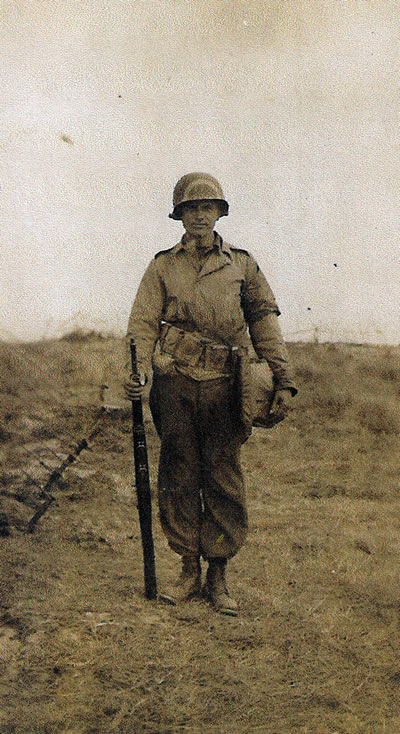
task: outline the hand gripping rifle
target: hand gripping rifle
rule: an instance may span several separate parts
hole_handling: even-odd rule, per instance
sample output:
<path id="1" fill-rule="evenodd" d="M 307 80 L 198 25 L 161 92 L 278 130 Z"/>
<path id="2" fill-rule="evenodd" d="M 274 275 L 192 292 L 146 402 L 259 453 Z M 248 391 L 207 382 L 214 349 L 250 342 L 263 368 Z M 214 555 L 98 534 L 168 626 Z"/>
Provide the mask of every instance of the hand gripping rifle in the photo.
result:
<path id="1" fill-rule="evenodd" d="M 144 570 L 145 595 L 147 599 L 157 599 L 157 589 L 154 546 L 152 532 L 152 510 L 146 438 L 143 415 L 142 400 L 140 396 L 132 399 L 133 443 L 136 487 L 143 554 Z M 138 372 L 135 340 L 131 339 L 130 343 L 132 374 L 136 376 Z"/>

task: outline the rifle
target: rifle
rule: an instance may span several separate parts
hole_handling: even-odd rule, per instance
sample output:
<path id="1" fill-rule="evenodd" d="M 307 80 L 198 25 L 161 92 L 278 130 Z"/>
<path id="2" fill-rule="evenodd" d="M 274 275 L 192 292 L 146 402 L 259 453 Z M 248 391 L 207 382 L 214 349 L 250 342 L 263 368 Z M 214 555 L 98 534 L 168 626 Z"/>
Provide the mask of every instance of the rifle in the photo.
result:
<path id="1" fill-rule="evenodd" d="M 143 554 L 144 570 L 145 595 L 147 599 L 157 599 L 157 589 L 154 546 L 152 532 L 152 509 L 146 438 L 143 415 L 142 400 L 140 396 L 131 400 L 132 406 L 133 440 L 135 474 L 136 488 Z M 135 341 L 131 338 L 130 343 L 132 373 L 135 377 L 138 373 L 136 347 Z"/>

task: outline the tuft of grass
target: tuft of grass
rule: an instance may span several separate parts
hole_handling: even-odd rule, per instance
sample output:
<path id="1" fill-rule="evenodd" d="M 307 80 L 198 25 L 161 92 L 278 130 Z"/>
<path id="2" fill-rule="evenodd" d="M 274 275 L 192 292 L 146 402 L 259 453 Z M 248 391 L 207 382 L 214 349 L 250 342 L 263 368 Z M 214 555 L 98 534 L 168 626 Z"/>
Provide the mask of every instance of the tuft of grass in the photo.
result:
<path id="1" fill-rule="evenodd" d="M 0 443 L 5 443 L 9 440 L 10 436 L 10 435 L 9 431 L 0 424 Z"/>
<path id="2" fill-rule="evenodd" d="M 400 431 L 400 418 L 397 410 L 392 405 L 376 400 L 368 400 L 363 403 L 358 411 L 358 416 L 360 424 L 370 432 L 374 434 L 386 434 L 397 435 Z"/>
<path id="3" fill-rule="evenodd" d="M 95 330 L 90 330 L 82 328 L 77 328 L 62 336 L 59 341 L 74 342 L 84 342 L 96 340 L 101 340 L 107 338 L 104 334 Z"/>
<path id="4" fill-rule="evenodd" d="M 337 419 L 344 415 L 345 411 L 353 405 L 353 397 L 349 394 L 344 393 L 340 394 L 331 394 L 327 393 L 320 393 L 315 396 L 314 404 L 316 409 L 322 413 L 326 419 Z"/>
<path id="5" fill-rule="evenodd" d="M 380 379 L 386 382 L 400 383 L 400 369 L 397 365 L 385 365 L 380 368 L 378 375 Z"/>
<path id="6" fill-rule="evenodd" d="M 320 375 L 313 369 L 311 365 L 301 365 L 296 367 L 294 371 L 295 380 L 300 383 L 315 383 L 319 379 Z"/>

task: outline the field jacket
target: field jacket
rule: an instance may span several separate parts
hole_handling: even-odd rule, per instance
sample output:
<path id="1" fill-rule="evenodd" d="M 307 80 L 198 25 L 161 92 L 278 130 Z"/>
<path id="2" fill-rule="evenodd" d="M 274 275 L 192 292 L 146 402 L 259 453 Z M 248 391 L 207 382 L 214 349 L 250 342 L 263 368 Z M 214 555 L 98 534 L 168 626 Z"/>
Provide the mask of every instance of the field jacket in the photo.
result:
<path id="1" fill-rule="evenodd" d="M 198 339 L 214 348 L 236 347 L 246 350 L 253 345 L 258 358 L 266 360 L 273 373 L 276 388 L 290 388 L 294 395 L 297 391 L 289 371 L 287 353 L 278 323 L 279 309 L 271 289 L 252 255 L 245 250 L 230 246 L 215 232 L 215 243 L 200 269 L 183 239 L 171 249 L 159 252 L 149 265 L 139 286 L 129 320 L 127 338 L 135 338 L 140 369 L 148 376 L 152 367 L 157 374 L 173 374 L 177 371 L 197 380 L 215 379 L 226 375 L 228 370 L 225 361 L 197 359 L 199 351 L 193 350 L 194 358 L 185 360 L 170 347 L 166 352 L 163 347 L 164 336 L 170 326 L 189 335 L 187 342 Z"/>

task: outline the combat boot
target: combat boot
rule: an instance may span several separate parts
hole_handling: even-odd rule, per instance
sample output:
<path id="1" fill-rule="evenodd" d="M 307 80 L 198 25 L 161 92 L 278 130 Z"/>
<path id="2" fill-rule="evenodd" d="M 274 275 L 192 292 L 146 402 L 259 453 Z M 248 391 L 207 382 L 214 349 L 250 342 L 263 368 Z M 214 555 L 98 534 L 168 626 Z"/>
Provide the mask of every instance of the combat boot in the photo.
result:
<path id="1" fill-rule="evenodd" d="M 217 558 L 213 559 L 209 559 L 209 566 L 207 572 L 207 577 L 205 591 L 210 602 L 217 611 L 225 615 L 234 616 L 238 616 L 238 606 L 235 600 L 229 594 L 226 583 L 225 573 L 227 561 L 223 558 Z"/>
<path id="2" fill-rule="evenodd" d="M 196 556 L 182 556 L 182 570 L 176 583 L 162 591 L 159 596 L 160 600 L 172 605 L 175 605 L 181 602 L 189 600 L 194 597 L 199 595 L 201 590 L 201 571 L 200 558 Z"/>

